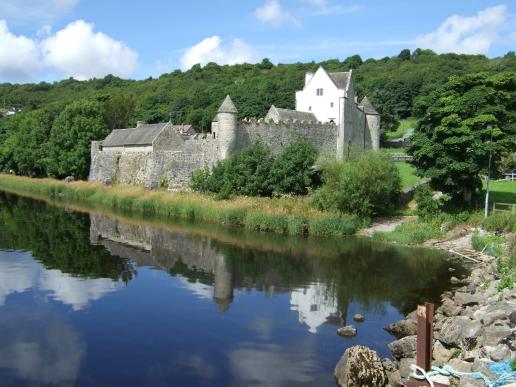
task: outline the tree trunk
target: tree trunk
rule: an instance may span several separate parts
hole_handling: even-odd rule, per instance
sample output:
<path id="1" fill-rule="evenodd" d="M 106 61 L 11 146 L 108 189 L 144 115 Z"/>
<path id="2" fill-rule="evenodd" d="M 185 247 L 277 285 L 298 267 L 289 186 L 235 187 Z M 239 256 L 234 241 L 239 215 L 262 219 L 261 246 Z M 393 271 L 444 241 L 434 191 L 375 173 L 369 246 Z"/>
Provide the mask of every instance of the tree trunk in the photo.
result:
<path id="1" fill-rule="evenodd" d="M 465 202 L 469 205 L 471 204 L 472 198 L 472 189 L 469 187 L 465 187 L 467 186 L 463 187 L 463 198 L 464 202 Z"/>

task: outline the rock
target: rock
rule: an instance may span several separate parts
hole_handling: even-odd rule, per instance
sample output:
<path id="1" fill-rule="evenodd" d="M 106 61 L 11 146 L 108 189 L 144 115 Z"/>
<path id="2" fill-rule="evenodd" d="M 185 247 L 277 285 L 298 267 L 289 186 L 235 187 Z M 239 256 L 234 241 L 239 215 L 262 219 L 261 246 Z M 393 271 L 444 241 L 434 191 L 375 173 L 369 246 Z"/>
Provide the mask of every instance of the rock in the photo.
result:
<path id="1" fill-rule="evenodd" d="M 390 324 L 384 328 L 388 332 L 397 338 L 401 338 L 406 336 L 415 335 L 417 332 L 417 324 L 414 320 L 405 319 L 407 320 L 402 320 L 395 323 Z"/>
<path id="2" fill-rule="evenodd" d="M 509 320 L 511 324 L 516 324 L 516 310 L 514 310 L 509 316 Z"/>
<path id="3" fill-rule="evenodd" d="M 445 348 L 439 340 L 436 340 L 436 341 L 433 347 L 433 358 L 437 361 L 442 363 L 446 363 L 452 358 L 453 354 L 454 353 L 450 350 Z"/>
<path id="4" fill-rule="evenodd" d="M 75 181 L 75 178 L 72 176 L 67 176 L 64 180 L 65 183 L 70 183 Z"/>
<path id="5" fill-rule="evenodd" d="M 453 276 L 450 279 L 450 283 L 453 284 L 461 284 L 462 281 L 457 278 Z"/>
<path id="6" fill-rule="evenodd" d="M 499 320 L 508 320 L 509 318 L 507 311 L 500 309 L 485 314 L 482 316 L 481 321 L 483 322 L 484 326 L 488 326 Z"/>
<path id="7" fill-rule="evenodd" d="M 417 338 L 414 334 L 413 336 L 408 336 L 398 340 L 391 342 L 388 346 L 392 353 L 395 359 L 410 358 L 415 357 L 417 344 Z"/>
<path id="8" fill-rule="evenodd" d="M 460 377 L 459 387 L 484 387 L 485 385 L 484 381 L 471 378 L 467 377 L 462 377 L 461 379 Z"/>
<path id="9" fill-rule="evenodd" d="M 442 304 L 438 309 L 438 311 L 448 317 L 456 316 L 460 311 L 460 309 L 451 299 L 447 298 L 446 298 Z"/>
<path id="10" fill-rule="evenodd" d="M 414 358 L 405 358 L 400 360 L 399 365 L 399 369 L 400 375 L 402 379 L 406 379 L 412 372 L 411 368 L 409 367 L 413 364 L 416 364 L 416 359 Z"/>
<path id="11" fill-rule="evenodd" d="M 448 270 L 450 272 L 454 272 L 457 270 L 455 268 L 451 267 L 449 267 Z"/>
<path id="12" fill-rule="evenodd" d="M 471 294 L 463 292 L 456 292 L 454 298 L 455 301 L 457 305 L 468 306 L 480 304 L 484 299 L 485 298 L 477 294 Z"/>
<path id="13" fill-rule="evenodd" d="M 491 379 L 495 380 L 497 379 L 497 375 L 492 372 L 489 368 L 489 366 L 493 363 L 491 360 L 483 358 L 477 358 L 473 363 L 471 370 L 473 372 L 480 372 L 482 373 Z"/>
<path id="14" fill-rule="evenodd" d="M 352 337 L 356 336 L 357 332 L 357 330 L 354 326 L 350 325 L 346 326 L 338 328 L 337 333 L 339 336 L 346 337 Z"/>
<path id="15" fill-rule="evenodd" d="M 436 334 L 436 338 L 441 341 L 441 342 L 450 346 L 459 346 L 463 339 L 478 336 L 481 329 L 481 323 L 478 321 L 474 321 L 465 316 L 458 316 L 456 317 L 450 317 L 445 319 L 440 330 Z"/>
<path id="16" fill-rule="evenodd" d="M 502 340 L 512 335 L 512 331 L 510 327 L 505 325 L 492 325 L 485 328 L 482 335 L 481 340 L 481 346 L 495 346 L 499 344 Z"/>
<path id="17" fill-rule="evenodd" d="M 480 357 L 480 349 L 476 348 L 471 350 L 466 350 L 461 353 L 461 359 L 467 362 L 473 362 L 475 359 Z"/>
<path id="18" fill-rule="evenodd" d="M 388 381 L 388 385 L 394 387 L 396 387 L 400 385 L 401 377 L 400 372 L 401 371 L 397 370 L 393 372 L 386 372 L 386 376 Z"/>
<path id="19" fill-rule="evenodd" d="M 376 352 L 364 346 L 354 346 L 347 349 L 335 368 L 334 374 L 338 385 L 351 387 L 368 386 L 385 386 L 387 380 L 382 363 Z"/>
<path id="20" fill-rule="evenodd" d="M 446 376 L 442 375 L 433 375 L 435 376 L 431 376 L 430 379 L 433 383 L 438 383 L 439 385 L 446 386 L 450 386 L 450 378 Z"/>
<path id="21" fill-rule="evenodd" d="M 467 373 L 471 372 L 472 364 L 458 359 L 452 359 L 447 363 L 455 370 L 461 372 L 467 372 Z"/>
<path id="22" fill-rule="evenodd" d="M 365 321 L 365 317 L 363 315 L 359 314 L 355 314 L 353 317 L 353 320 L 357 322 L 363 322 Z"/>
<path id="23" fill-rule="evenodd" d="M 511 357 L 511 351 L 509 347 L 507 345 L 503 344 L 499 344 L 499 345 L 492 347 L 494 346 L 486 346 L 482 348 L 483 354 L 484 352 L 486 356 L 493 361 L 497 362 L 508 359 Z"/>
<path id="24" fill-rule="evenodd" d="M 387 358 L 383 358 L 381 361 L 385 371 L 388 372 L 393 372 L 397 370 L 397 366 L 395 364 L 391 359 Z"/>

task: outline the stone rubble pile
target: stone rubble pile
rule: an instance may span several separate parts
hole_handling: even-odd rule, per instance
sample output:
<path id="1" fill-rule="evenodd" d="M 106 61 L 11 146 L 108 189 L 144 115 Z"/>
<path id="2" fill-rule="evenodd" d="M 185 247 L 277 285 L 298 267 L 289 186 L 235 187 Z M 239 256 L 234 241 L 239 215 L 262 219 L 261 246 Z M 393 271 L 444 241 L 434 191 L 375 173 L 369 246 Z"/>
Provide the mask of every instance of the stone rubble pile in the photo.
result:
<path id="1" fill-rule="evenodd" d="M 470 373 L 478 371 L 495 380 L 497 376 L 490 371 L 489 366 L 494 362 L 498 362 L 516 357 L 516 285 L 511 289 L 498 290 L 499 279 L 496 273 L 496 263 L 494 258 L 484 257 L 475 267 L 470 276 L 461 280 L 452 277 L 452 282 L 459 287 L 442 295 L 442 304 L 435 310 L 434 326 L 433 365 L 440 367 L 448 365 L 457 371 Z M 383 372 L 385 376 L 385 384 L 356 383 L 357 376 L 342 377 L 342 370 L 354 371 L 353 364 L 363 358 L 369 349 L 357 346 L 353 351 L 347 351 L 337 366 L 335 375 L 340 386 L 393 386 L 404 385 L 411 372 L 410 365 L 415 364 L 416 350 L 417 316 L 416 312 L 412 312 L 403 320 L 389 325 L 385 329 L 399 339 L 388 344 L 394 359 L 384 359 L 380 362 L 372 361 L 366 374 L 376 375 Z M 475 380 L 470 377 L 451 378 L 450 384 L 460 386 L 483 386 L 484 382 Z M 354 380 L 353 384 L 342 384 L 342 380 Z M 340 364 L 345 361 L 351 364 Z M 377 376 L 375 380 L 382 381 Z M 360 368 L 362 375 L 364 370 Z"/>

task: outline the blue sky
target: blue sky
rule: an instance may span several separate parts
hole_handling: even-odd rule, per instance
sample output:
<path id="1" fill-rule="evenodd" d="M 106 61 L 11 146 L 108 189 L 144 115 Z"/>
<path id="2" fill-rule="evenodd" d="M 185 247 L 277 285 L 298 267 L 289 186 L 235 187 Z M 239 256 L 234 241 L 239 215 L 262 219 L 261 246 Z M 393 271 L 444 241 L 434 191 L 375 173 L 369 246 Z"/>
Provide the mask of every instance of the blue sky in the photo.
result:
<path id="1" fill-rule="evenodd" d="M 187 2 L 175 2 L 163 0 L 129 1 L 109 0 L 0 0 L 0 81 L 21 82 L 53 81 L 69 77 L 84 79 L 103 76 L 110 73 L 126 78 L 141 79 L 177 69 L 187 69 L 197 62 L 203 64 L 213 61 L 222 64 L 260 61 L 267 56 L 274 62 L 318 61 L 333 58 L 343 59 L 354 54 L 360 54 L 364 59 L 396 55 L 403 48 L 429 47 L 437 52 L 482 53 L 494 58 L 516 48 L 516 7 L 514 2 L 449 0 L 416 1 L 268 0 L 191 0 Z"/>

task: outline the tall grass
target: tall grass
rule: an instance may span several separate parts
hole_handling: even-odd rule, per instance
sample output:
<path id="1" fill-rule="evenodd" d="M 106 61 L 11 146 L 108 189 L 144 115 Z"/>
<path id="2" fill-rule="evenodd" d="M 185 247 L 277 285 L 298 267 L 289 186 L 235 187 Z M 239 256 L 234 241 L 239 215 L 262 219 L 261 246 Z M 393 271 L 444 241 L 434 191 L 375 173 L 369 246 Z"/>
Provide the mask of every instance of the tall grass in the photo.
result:
<path id="1" fill-rule="evenodd" d="M 393 232 L 381 232 L 377 231 L 373 233 L 373 238 L 379 241 L 392 242 L 408 245 L 420 244 L 431 239 L 438 239 L 444 236 L 440 229 L 440 224 L 436 222 L 409 221 L 400 224 Z"/>
<path id="2" fill-rule="evenodd" d="M 355 217 L 340 215 L 327 211 L 318 210 L 312 207 L 308 199 L 293 197 L 269 198 L 259 198 L 237 197 L 230 200 L 218 200 L 202 194 L 189 192 L 171 192 L 164 190 L 148 191 L 141 187 L 119 185 L 110 187 L 91 182 L 75 182 L 71 183 L 50 179 L 34 179 L 0 174 L 0 189 L 18 193 L 22 193 L 44 198 L 55 199 L 67 202 L 82 203 L 104 208 L 110 208 L 150 215 L 157 215 L 246 228 L 253 230 L 283 234 L 324 237 L 336 237 L 354 234 L 362 223 Z"/>

